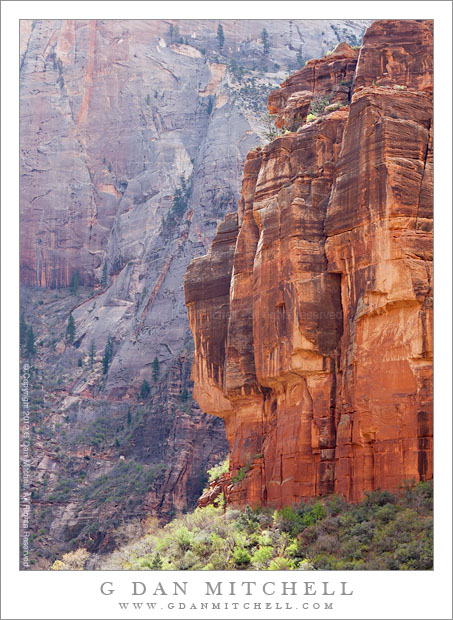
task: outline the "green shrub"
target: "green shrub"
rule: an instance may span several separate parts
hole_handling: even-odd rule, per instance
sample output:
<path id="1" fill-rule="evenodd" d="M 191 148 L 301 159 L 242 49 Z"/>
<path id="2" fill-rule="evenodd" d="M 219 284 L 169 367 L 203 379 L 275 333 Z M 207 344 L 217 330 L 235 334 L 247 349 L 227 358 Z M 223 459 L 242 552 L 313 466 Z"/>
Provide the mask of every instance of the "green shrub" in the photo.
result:
<path id="1" fill-rule="evenodd" d="M 311 101 L 310 108 L 310 113 L 316 115 L 316 116 L 322 113 L 329 104 L 330 102 L 330 96 L 321 97 L 317 96 Z"/>
<path id="2" fill-rule="evenodd" d="M 248 551 L 242 548 L 238 547 L 239 548 L 236 548 L 233 554 L 234 563 L 238 566 L 242 566 L 250 564 L 250 563 L 252 559 Z"/>
<path id="3" fill-rule="evenodd" d="M 184 525 L 174 532 L 175 539 L 178 545 L 183 552 L 187 551 L 191 548 L 192 544 L 192 535 L 190 531 Z"/>
<path id="4" fill-rule="evenodd" d="M 233 484 L 240 482 L 243 480 L 250 469 L 252 464 L 248 463 L 247 464 L 239 469 L 235 476 L 233 476 L 231 480 Z"/>
<path id="5" fill-rule="evenodd" d="M 207 471 L 208 477 L 208 481 L 209 483 L 221 477 L 221 476 L 229 471 L 229 466 L 230 462 L 228 458 L 222 462 L 217 464 Z"/>
<path id="6" fill-rule="evenodd" d="M 305 525 L 302 516 L 297 513 L 293 507 L 288 506 L 274 512 L 274 522 L 278 529 L 284 532 L 290 533 L 292 536 L 296 536 L 303 531 Z"/>
<path id="7" fill-rule="evenodd" d="M 277 557 L 271 561 L 268 570 L 296 570 L 296 565 L 294 561 L 290 559 L 283 557 Z"/>
<path id="8" fill-rule="evenodd" d="M 267 567 L 274 554 L 273 546 L 263 546 L 256 550 L 251 559 L 252 564 L 259 570 L 264 569 Z"/>

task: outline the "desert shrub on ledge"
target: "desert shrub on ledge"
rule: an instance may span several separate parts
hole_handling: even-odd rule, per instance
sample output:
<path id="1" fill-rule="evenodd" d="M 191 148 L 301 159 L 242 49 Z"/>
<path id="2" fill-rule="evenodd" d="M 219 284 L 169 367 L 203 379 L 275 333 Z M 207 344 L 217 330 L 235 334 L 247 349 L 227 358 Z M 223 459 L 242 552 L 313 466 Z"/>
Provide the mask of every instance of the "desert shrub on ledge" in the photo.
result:
<path id="1" fill-rule="evenodd" d="M 95 561 L 97 569 L 124 570 L 367 570 L 428 570 L 432 568 L 432 482 L 423 482 L 418 484 L 405 484 L 396 495 L 385 491 L 369 492 L 361 503 L 350 504 L 340 497 L 334 496 L 277 510 L 266 508 L 247 508 L 243 510 L 209 506 L 178 517 L 168 524 L 100 559 Z"/>

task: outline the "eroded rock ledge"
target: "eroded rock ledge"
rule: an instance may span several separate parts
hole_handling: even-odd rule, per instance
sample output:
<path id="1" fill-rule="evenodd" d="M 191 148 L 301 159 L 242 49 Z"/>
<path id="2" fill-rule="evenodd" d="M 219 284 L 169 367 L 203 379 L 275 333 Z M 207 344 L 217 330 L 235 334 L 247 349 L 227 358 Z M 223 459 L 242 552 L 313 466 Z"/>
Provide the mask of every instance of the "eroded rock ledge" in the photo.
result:
<path id="1" fill-rule="evenodd" d="M 432 21 L 376 21 L 366 32 L 360 52 L 343 43 L 330 55 L 306 65 L 269 97 L 269 108 L 280 127 L 289 131 L 266 146 L 247 155 L 239 212 L 220 225 L 209 255 L 192 261 L 185 278 L 186 302 L 195 342 L 194 394 L 202 409 L 225 420 L 230 451 L 230 474 L 221 481 L 230 504 L 286 505 L 310 497 L 336 492 L 356 501 L 366 489 L 396 489 L 403 479 L 426 480 L 432 473 Z M 330 102 L 313 122 L 305 122 L 312 100 L 327 97 Z"/>

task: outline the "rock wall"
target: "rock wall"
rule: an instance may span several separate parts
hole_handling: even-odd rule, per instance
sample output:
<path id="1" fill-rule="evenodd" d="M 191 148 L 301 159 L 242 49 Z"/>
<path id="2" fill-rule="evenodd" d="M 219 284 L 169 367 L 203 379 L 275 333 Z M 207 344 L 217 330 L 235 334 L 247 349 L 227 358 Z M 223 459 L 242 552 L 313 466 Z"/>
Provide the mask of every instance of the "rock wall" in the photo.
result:
<path id="1" fill-rule="evenodd" d="M 191 509 L 199 494 L 206 469 L 222 459 L 227 450 L 223 420 L 202 414 L 193 399 L 187 370 L 192 360 L 192 340 L 187 320 L 182 280 L 190 260 L 208 251 L 219 219 L 237 208 L 246 153 L 259 142 L 264 127 L 260 119 L 266 108 L 267 94 L 308 59 L 321 56 L 344 39 L 354 44 L 361 41 L 368 20 L 224 20 L 224 46 L 220 49 L 215 20 L 22 20 L 20 26 L 20 173 L 20 262 L 22 310 L 39 343 L 33 363 L 39 373 L 34 390 L 35 430 L 39 432 L 33 464 L 40 472 L 35 481 L 34 532 L 45 529 L 50 535 L 37 538 L 33 544 L 43 552 L 42 561 L 75 545 L 105 549 L 104 535 L 112 523 L 151 513 L 167 520 L 176 510 Z M 146 468 L 161 467 L 147 493 L 129 497 L 129 490 L 120 500 L 99 506 L 85 499 L 87 489 L 106 476 L 111 481 L 121 456 Z M 109 336 L 113 343 L 112 360 L 105 375 L 101 361 Z M 67 343 L 66 328 L 70 311 L 75 321 L 74 343 Z M 152 387 L 144 402 L 138 394 L 144 380 Z M 161 364 L 159 381 L 153 379 L 153 358 Z M 234 231 L 234 216 L 225 229 L 225 244 Z M 72 297 L 68 287 L 77 276 L 80 290 Z M 263 48 L 262 29 L 268 32 L 269 50 Z M 70 493 L 56 489 L 70 485 Z M 89 361 L 93 346 L 95 363 Z M 225 284 L 228 299 L 229 274 Z"/>
<path id="2" fill-rule="evenodd" d="M 426 480 L 432 473 L 432 21 L 375 21 L 366 32 L 360 53 L 343 44 L 322 60 L 313 61 L 282 84 L 282 88 L 269 96 L 269 108 L 285 133 L 265 147 L 249 153 L 245 166 L 236 245 L 231 239 L 220 257 L 222 227 L 207 257 L 191 262 L 185 278 L 186 301 L 195 343 L 194 394 L 204 411 L 224 418 L 231 458 L 230 483 L 220 481 L 230 503 L 284 505 L 309 497 L 336 492 L 358 501 L 366 490 L 381 488 L 395 490 L 403 479 Z M 220 298 L 216 284 L 220 269 L 223 276 Z M 311 109 L 317 111 L 316 119 L 304 123 Z M 231 271 L 228 299 L 225 281 Z"/>

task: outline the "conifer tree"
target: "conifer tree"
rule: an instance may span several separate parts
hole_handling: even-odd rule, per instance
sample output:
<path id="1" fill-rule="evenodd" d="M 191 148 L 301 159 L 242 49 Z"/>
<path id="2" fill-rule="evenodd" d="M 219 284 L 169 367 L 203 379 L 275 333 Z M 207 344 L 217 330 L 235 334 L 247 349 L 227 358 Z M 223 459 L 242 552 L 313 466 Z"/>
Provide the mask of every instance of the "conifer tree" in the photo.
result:
<path id="1" fill-rule="evenodd" d="M 261 34 L 261 39 L 263 46 L 264 54 L 269 54 L 270 50 L 270 48 L 269 37 L 266 29 L 264 28 Z"/>
<path id="2" fill-rule="evenodd" d="M 109 336 L 106 345 L 103 358 L 102 360 L 103 366 L 103 374 L 107 374 L 108 368 L 111 362 L 113 353 L 113 342 L 111 336 Z"/>
<path id="3" fill-rule="evenodd" d="M 33 356 L 36 352 L 34 340 L 34 334 L 32 326 L 29 326 L 28 332 L 27 333 L 26 344 L 26 348 L 28 356 Z"/>
<path id="4" fill-rule="evenodd" d="M 153 371 L 152 376 L 154 381 L 157 381 L 159 377 L 160 373 L 160 365 L 157 356 L 153 359 L 152 366 Z"/>
<path id="5" fill-rule="evenodd" d="M 74 319 L 72 314 L 71 312 L 68 319 L 68 323 L 66 333 L 67 339 L 70 344 L 72 344 L 74 340 L 75 332 L 75 324 Z"/>
<path id="6" fill-rule="evenodd" d="M 219 51 L 222 51 L 224 46 L 224 40 L 225 42 L 223 27 L 220 23 L 218 26 L 217 32 L 217 36 L 219 48 Z"/>
<path id="7" fill-rule="evenodd" d="M 89 352 L 89 360 L 91 368 L 94 364 L 95 358 L 96 353 L 95 342 L 94 340 L 91 340 Z"/>
<path id="8" fill-rule="evenodd" d="M 149 384 L 146 379 L 144 379 L 141 386 L 140 391 L 140 398 L 143 400 L 145 400 L 148 396 L 150 392 L 150 388 Z"/>
<path id="9" fill-rule="evenodd" d="M 163 565 L 162 559 L 161 558 L 159 552 L 156 552 L 151 562 L 151 570 L 161 570 Z"/>
<path id="10" fill-rule="evenodd" d="M 28 332 L 28 328 L 23 312 L 20 316 L 20 343 L 21 345 L 25 345 L 27 338 Z"/>
<path id="11" fill-rule="evenodd" d="M 77 295 L 78 294 L 79 280 L 79 273 L 80 272 L 76 271 L 72 278 L 71 283 L 71 292 L 73 295 Z"/>
<path id="12" fill-rule="evenodd" d="M 108 263 L 104 262 L 102 273 L 101 282 L 101 288 L 106 288 L 107 284 L 107 264 Z"/>

